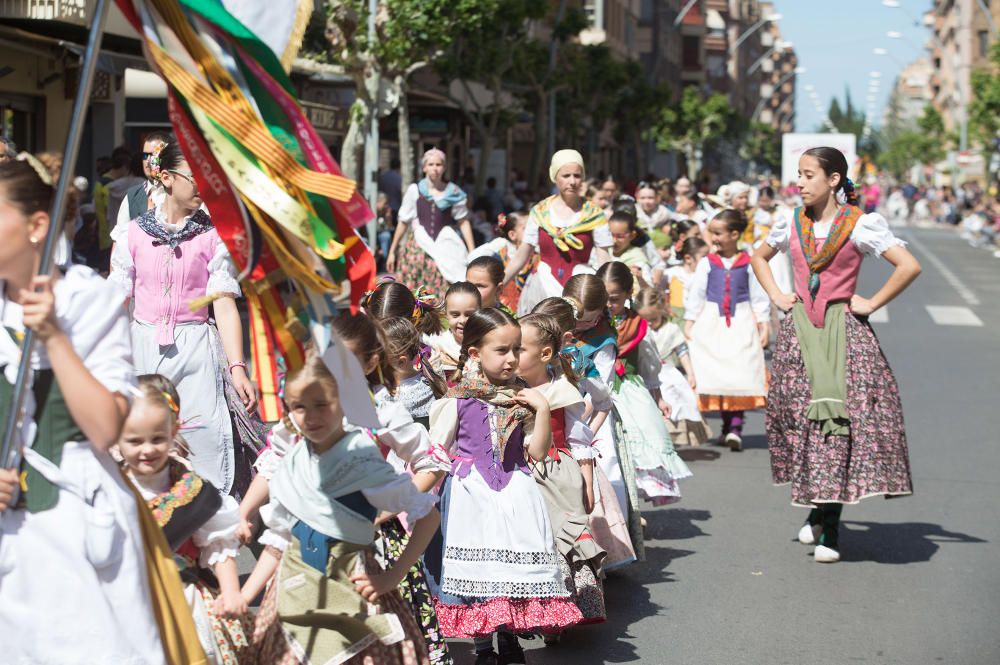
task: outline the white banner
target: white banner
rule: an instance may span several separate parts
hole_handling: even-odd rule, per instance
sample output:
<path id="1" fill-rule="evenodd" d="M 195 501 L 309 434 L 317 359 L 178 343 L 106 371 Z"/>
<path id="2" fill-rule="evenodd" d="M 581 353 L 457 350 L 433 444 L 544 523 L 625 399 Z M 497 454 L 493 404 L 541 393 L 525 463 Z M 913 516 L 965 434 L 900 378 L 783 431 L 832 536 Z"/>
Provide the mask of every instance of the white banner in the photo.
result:
<path id="1" fill-rule="evenodd" d="M 844 133 L 833 134 L 809 133 L 790 133 L 782 135 L 782 185 L 795 184 L 798 178 L 798 163 L 801 156 L 806 150 L 816 147 L 827 146 L 840 150 L 846 157 L 851 177 L 856 179 L 856 163 L 858 159 L 856 151 L 856 135 Z"/>

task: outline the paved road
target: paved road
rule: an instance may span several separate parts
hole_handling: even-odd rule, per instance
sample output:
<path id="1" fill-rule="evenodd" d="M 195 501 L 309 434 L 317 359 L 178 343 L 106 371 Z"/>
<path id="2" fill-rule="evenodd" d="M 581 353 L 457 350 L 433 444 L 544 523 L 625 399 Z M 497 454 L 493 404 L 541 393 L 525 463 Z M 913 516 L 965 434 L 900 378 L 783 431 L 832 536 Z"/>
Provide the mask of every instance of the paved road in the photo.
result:
<path id="1" fill-rule="evenodd" d="M 750 416 L 745 453 L 710 447 L 683 452 L 696 475 L 684 483 L 682 503 L 644 513 L 649 523 L 647 561 L 611 575 L 606 587 L 610 618 L 606 624 L 573 630 L 559 647 L 529 644 L 528 665 L 631 663 L 685 665 L 771 664 L 990 665 L 1000 664 L 1000 476 L 1000 262 L 985 251 L 971 249 L 948 230 L 902 230 L 925 271 L 913 288 L 892 304 L 875 328 L 901 385 L 915 486 L 914 497 L 892 500 L 872 499 L 845 509 L 841 540 L 843 561 L 835 565 L 815 564 L 810 549 L 793 541 L 806 512 L 790 506 L 788 488 L 772 488 L 762 414 Z M 872 294 L 890 272 L 885 262 L 867 261 L 859 292 Z M 453 645 L 460 665 L 471 663 L 470 646 Z"/>

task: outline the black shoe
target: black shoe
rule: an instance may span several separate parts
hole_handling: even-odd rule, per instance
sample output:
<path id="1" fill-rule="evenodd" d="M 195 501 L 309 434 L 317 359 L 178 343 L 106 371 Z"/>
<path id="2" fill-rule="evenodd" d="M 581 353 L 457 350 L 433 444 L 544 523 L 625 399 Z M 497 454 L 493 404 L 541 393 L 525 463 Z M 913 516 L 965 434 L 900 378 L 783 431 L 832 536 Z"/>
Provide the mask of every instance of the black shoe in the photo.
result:
<path id="1" fill-rule="evenodd" d="M 498 655 L 492 648 L 488 651 L 482 652 L 477 652 L 474 665 L 498 665 Z"/>
<path id="2" fill-rule="evenodd" d="M 497 639 L 499 655 L 498 665 L 524 664 L 526 662 L 524 651 L 520 644 L 516 635 L 504 632 L 498 632 Z"/>

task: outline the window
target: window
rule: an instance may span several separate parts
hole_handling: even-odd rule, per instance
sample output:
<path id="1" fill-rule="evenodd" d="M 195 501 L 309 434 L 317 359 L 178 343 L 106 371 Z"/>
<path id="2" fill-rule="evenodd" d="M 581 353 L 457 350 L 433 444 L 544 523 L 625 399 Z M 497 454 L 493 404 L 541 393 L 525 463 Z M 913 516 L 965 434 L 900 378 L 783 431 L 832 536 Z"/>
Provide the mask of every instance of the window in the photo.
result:
<path id="1" fill-rule="evenodd" d="M 984 58 L 988 56 L 990 44 L 989 32 L 985 30 L 981 30 L 977 33 L 978 38 L 979 56 Z"/>
<path id="2" fill-rule="evenodd" d="M 700 39 L 698 36 L 684 35 L 682 42 L 682 67 L 686 69 L 698 69 L 701 67 L 700 54 Z"/>

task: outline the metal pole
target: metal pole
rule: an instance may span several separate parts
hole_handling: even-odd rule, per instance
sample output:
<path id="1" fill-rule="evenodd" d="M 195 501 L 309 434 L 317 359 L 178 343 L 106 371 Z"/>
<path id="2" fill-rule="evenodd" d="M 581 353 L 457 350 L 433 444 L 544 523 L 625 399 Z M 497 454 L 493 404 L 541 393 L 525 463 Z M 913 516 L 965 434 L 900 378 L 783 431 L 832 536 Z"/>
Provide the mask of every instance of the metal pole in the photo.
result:
<path id="1" fill-rule="evenodd" d="M 734 53 L 745 40 L 756 31 L 762 27 L 766 23 L 771 20 L 771 16 L 766 18 L 763 18 L 741 35 L 732 46 L 729 51 L 730 54 Z"/>
<path id="2" fill-rule="evenodd" d="M 60 221 L 64 217 L 68 200 L 67 190 L 73 177 L 72 173 L 77 159 L 82 131 L 90 99 L 93 80 L 100 49 L 100 43 L 111 0 L 97 0 L 86 48 L 82 60 L 79 85 L 72 112 L 63 158 L 63 166 L 55 189 L 48 229 L 38 270 L 39 276 L 52 273 L 55 245 L 62 227 Z M 22 446 L 17 442 L 19 438 L 18 425 L 21 417 L 31 364 L 31 358 L 36 339 L 35 332 L 29 329 L 24 337 L 16 381 L 13 392 L 9 414 L 4 426 L 3 440 L 0 449 L 0 463 L 5 468 L 19 468 Z"/>
<path id="3" fill-rule="evenodd" d="M 698 1 L 699 0 L 689 0 L 685 6 L 681 10 L 676 18 L 674 22 L 674 27 L 679 26 L 685 17 L 687 13 L 691 10 Z"/>
<path id="4" fill-rule="evenodd" d="M 998 29 L 986 0 L 978 0 L 978 5 L 985 15 L 990 29 L 991 37 L 995 38 L 997 37 Z"/>
<path id="5" fill-rule="evenodd" d="M 754 73 L 762 64 L 765 60 L 775 52 L 778 46 L 776 45 L 767 51 L 746 71 L 746 75 L 750 75 Z"/>
<path id="6" fill-rule="evenodd" d="M 378 93 L 381 83 L 380 76 L 377 72 L 372 75 L 376 78 L 373 85 L 372 105 L 370 109 L 368 135 L 366 139 L 364 155 L 364 193 L 372 210 L 376 211 L 378 194 L 377 175 L 379 156 L 379 142 Z M 368 0 L 367 34 L 370 45 L 374 44 L 376 37 L 376 26 L 377 0 Z M 377 222 L 374 218 L 366 227 L 369 247 L 374 254 L 377 247 Z"/>

